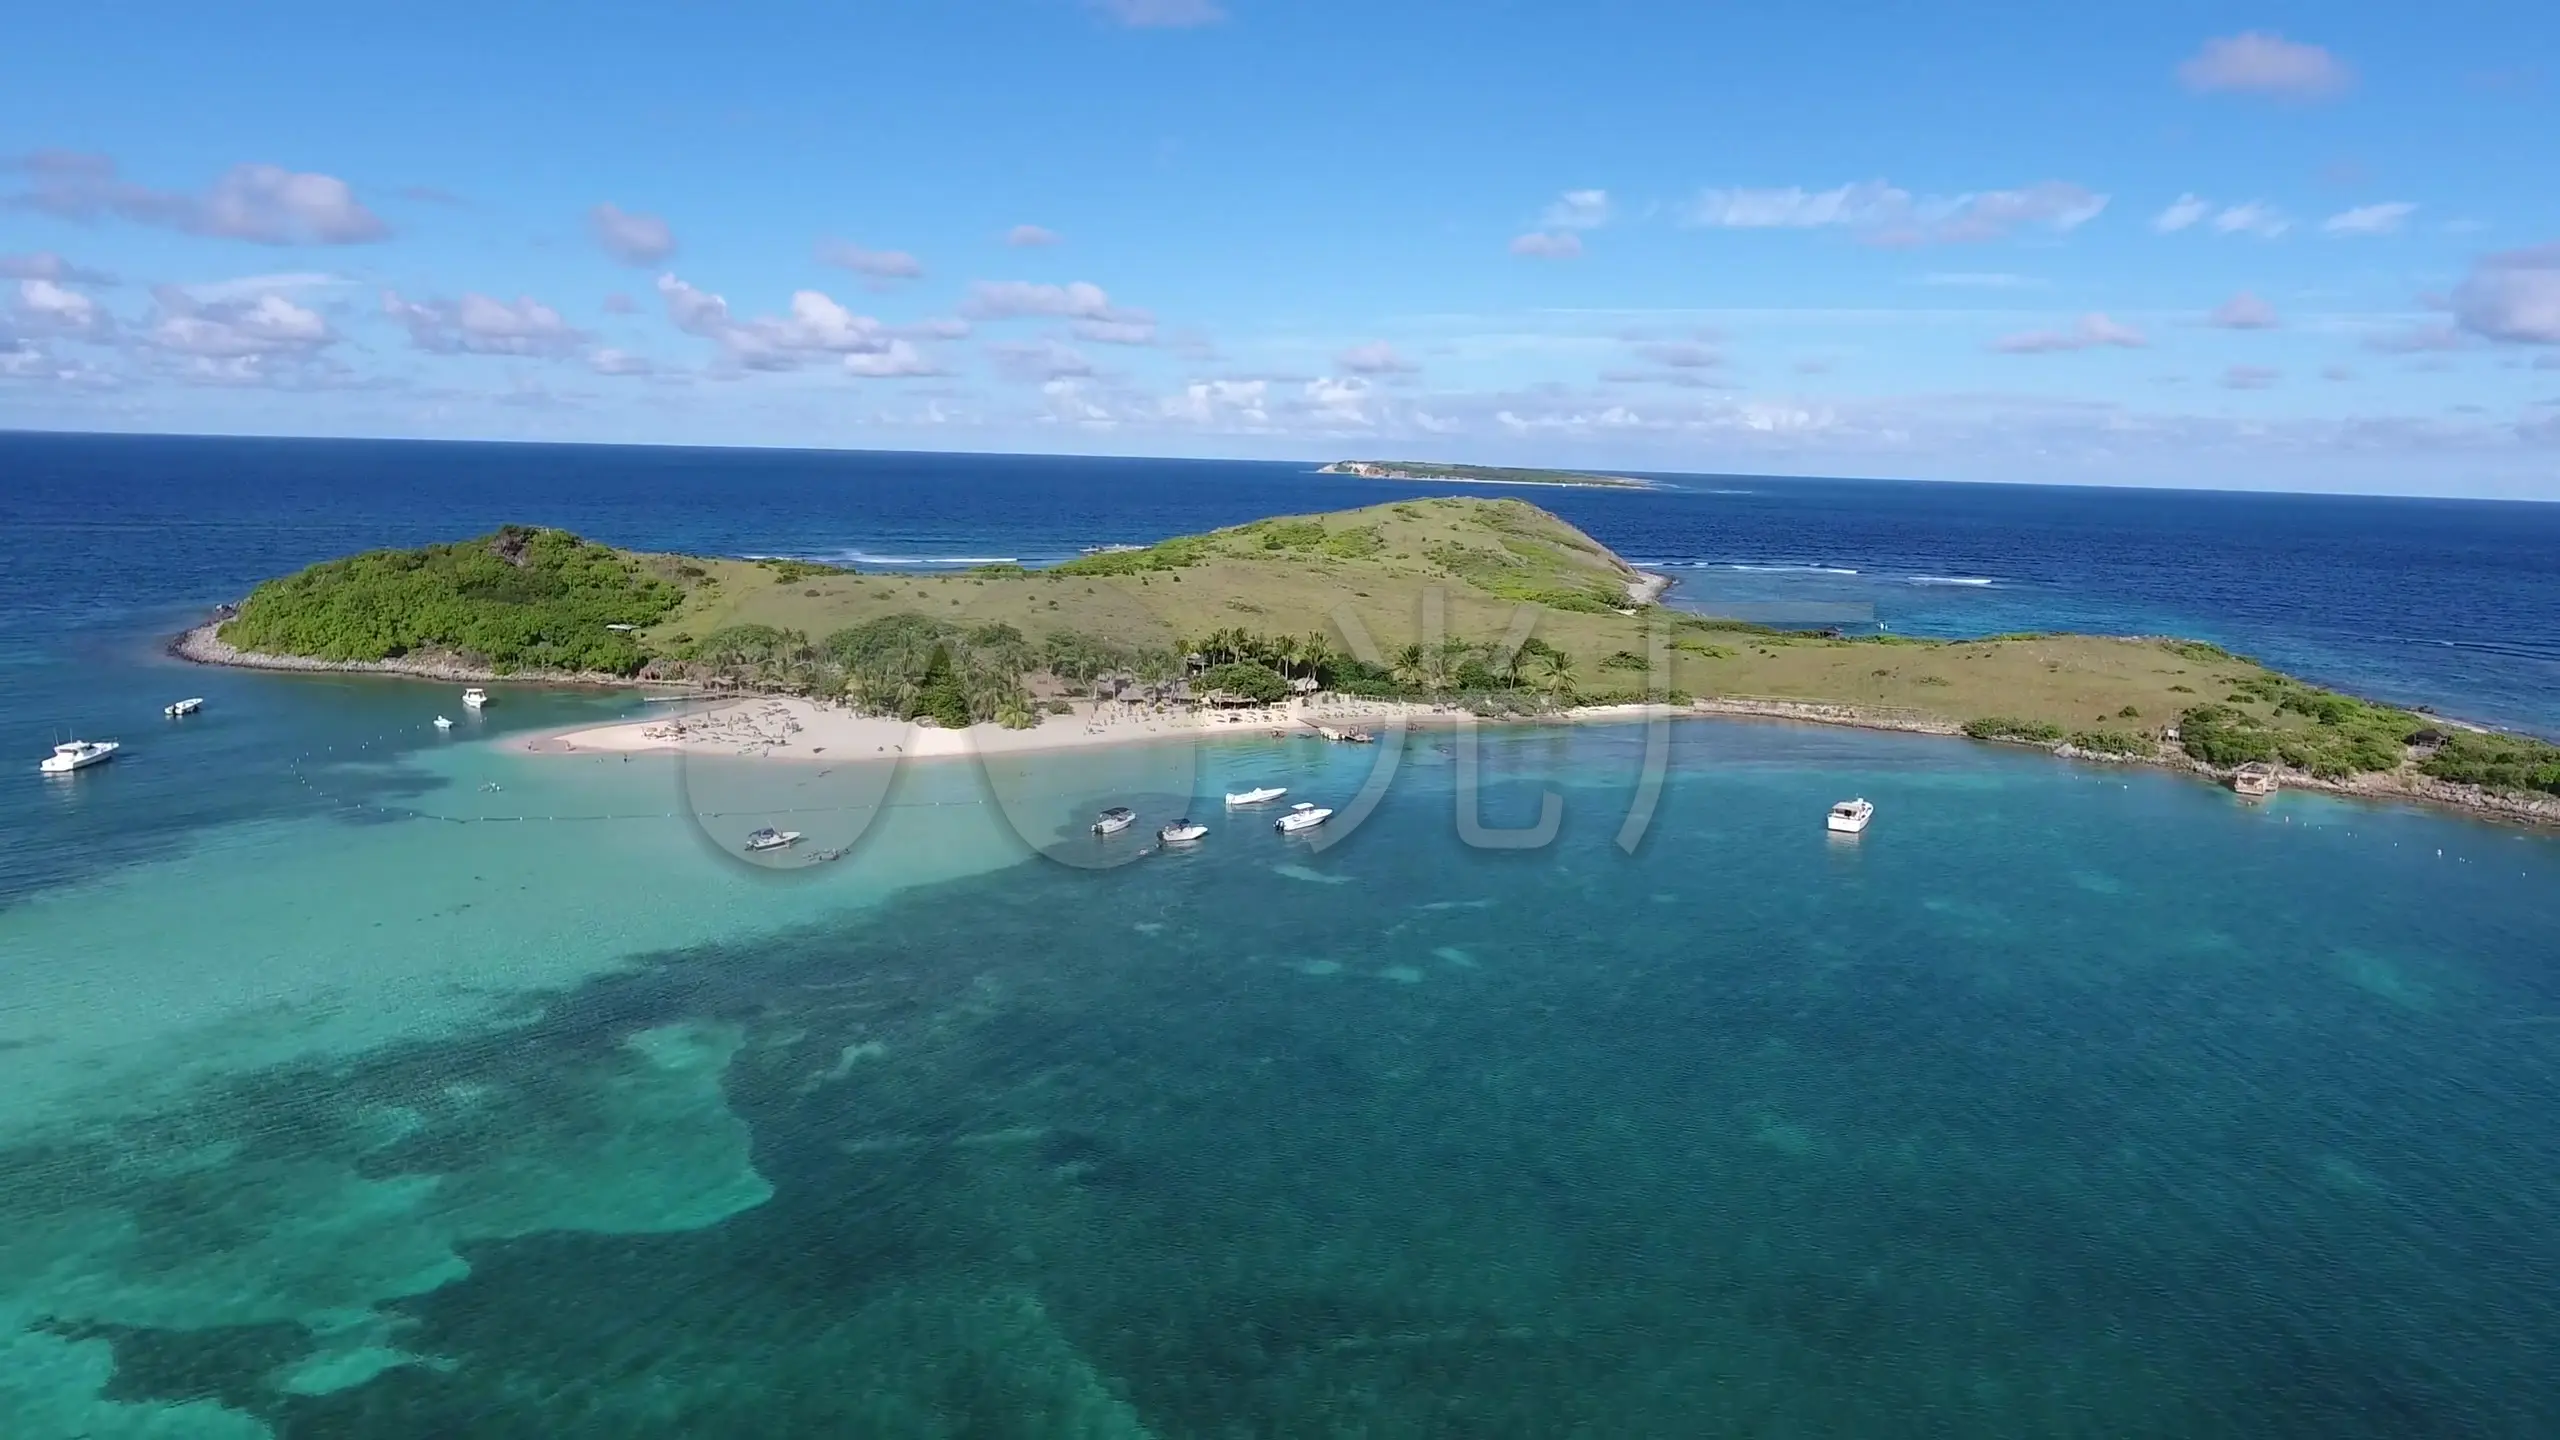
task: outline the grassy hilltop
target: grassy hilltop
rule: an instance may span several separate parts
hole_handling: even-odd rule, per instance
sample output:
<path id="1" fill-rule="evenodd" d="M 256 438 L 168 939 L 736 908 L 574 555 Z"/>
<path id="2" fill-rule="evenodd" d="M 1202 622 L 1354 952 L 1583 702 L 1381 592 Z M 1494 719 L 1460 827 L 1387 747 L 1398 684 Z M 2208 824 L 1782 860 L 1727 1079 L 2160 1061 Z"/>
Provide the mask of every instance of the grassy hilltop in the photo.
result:
<path id="1" fill-rule="evenodd" d="M 1262 521 L 1039 569 L 1000 564 L 949 575 L 867 574 L 799 561 L 698 558 L 621 552 L 561 532 L 510 527 L 476 541 L 349 557 L 259 586 L 219 635 L 242 650 L 342 662 L 463 663 L 497 674 L 574 672 L 681 680 L 845 698 L 875 712 L 1027 725 L 1060 695 L 1092 691 L 1278 698 L 1297 680 L 1352 694 L 1456 701 L 1487 712 L 1531 713 L 1563 704 L 1706 697 L 1841 707 L 1859 715 L 2125 758 L 2187 757 L 2218 767 L 2267 758 L 2327 779 L 2416 774 L 2504 791 L 2560 794 L 2560 749 L 2535 740 L 2441 729 L 2425 716 L 2313 688 L 2207 644 L 2043 634 L 1960 641 L 1825 637 L 1665 611 L 1636 598 L 1644 576 L 1570 524 L 1517 499 L 1438 498 Z M 1668 677 L 1654 676 L 1647 658 L 1654 633 L 1668 635 Z"/>

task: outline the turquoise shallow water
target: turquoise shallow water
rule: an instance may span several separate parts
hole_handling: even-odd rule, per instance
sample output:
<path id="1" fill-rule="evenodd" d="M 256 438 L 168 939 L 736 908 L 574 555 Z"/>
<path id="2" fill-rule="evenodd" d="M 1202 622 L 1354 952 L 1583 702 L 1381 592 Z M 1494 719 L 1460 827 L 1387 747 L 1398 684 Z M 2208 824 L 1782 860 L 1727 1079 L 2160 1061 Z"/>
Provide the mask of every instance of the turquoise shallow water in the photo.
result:
<path id="1" fill-rule="evenodd" d="M 1485 742 L 1484 822 L 1525 826 L 1552 787 L 1565 815 L 1554 845 L 1501 853 L 1460 843 L 1456 746 L 1417 731 L 1374 815 L 1321 850 L 1220 815 L 1203 848 L 1122 863 L 1077 828 L 1093 804 L 1132 793 L 1152 816 L 1252 779 L 1347 798 L 1384 753 L 1265 741 L 898 774 L 527 757 L 476 744 L 312 764 L 308 813 L 205 829 L 184 845 L 0 912 L 0 1403 L 13 1435 L 2545 1435 L 2560 1427 L 2560 978 L 2551 973 L 2560 845 L 2447 817 L 2290 794 L 2254 809 L 2203 785 L 1922 738 L 1696 721 L 1673 727 L 1672 778 L 1632 854 L 1616 844 L 1645 753 L 1642 727 L 1502 732 Z M 798 873 L 752 870 L 705 836 L 787 809 L 854 859 Z M 1880 806 L 1868 836 L 1826 837 L 1821 808 L 1854 792 Z"/>

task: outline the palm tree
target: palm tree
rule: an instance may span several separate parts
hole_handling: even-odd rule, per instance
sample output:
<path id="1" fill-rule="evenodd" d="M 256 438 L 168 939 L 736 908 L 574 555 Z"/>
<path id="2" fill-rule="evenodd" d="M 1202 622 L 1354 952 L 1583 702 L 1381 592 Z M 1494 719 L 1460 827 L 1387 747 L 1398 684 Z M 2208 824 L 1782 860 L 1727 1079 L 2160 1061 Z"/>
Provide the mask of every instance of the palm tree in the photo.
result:
<path id="1" fill-rule="evenodd" d="M 1552 698 L 1559 692 L 1571 690 L 1573 675 L 1572 657 L 1559 650 L 1543 647 L 1534 657 L 1539 671 L 1540 689 Z"/>
<path id="2" fill-rule="evenodd" d="M 1301 638 L 1310 666 L 1320 666 L 1328 664 L 1334 659 L 1334 653 L 1330 639 L 1322 630 L 1312 630 L 1304 634 Z"/>
<path id="3" fill-rule="evenodd" d="M 1424 688 L 1430 679 L 1425 648 L 1417 643 L 1408 643 L 1395 653 L 1391 668 L 1398 683 L 1410 689 Z"/>

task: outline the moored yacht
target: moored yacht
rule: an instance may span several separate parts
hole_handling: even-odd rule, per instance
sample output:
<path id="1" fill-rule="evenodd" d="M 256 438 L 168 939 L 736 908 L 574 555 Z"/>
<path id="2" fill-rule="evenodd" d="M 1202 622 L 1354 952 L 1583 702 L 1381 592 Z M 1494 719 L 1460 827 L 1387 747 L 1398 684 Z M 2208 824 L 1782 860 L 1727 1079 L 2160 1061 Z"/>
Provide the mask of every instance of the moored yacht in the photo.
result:
<path id="1" fill-rule="evenodd" d="M 796 843 L 803 838 L 802 832 L 778 830 L 770 827 L 764 827 L 751 832 L 745 841 L 745 849 L 751 853 L 785 848 Z"/>
<path id="2" fill-rule="evenodd" d="M 1831 807 L 1827 817 L 1827 830 L 1836 833 L 1859 834 L 1870 824 L 1874 811 L 1873 803 L 1861 798 L 1836 803 Z"/>
<path id="3" fill-rule="evenodd" d="M 1308 830 L 1325 823 L 1334 812 L 1328 808 L 1319 807 L 1307 802 L 1301 802 L 1294 805 L 1289 812 L 1279 817 L 1274 823 L 1274 829 L 1285 834 Z"/>
<path id="4" fill-rule="evenodd" d="M 1095 835 L 1111 835 L 1127 829 L 1137 818 L 1134 811 L 1125 807 L 1113 807 L 1101 811 L 1091 828 Z"/>
<path id="5" fill-rule="evenodd" d="M 1225 804 L 1230 807 L 1257 805 L 1281 798 L 1287 793 L 1286 787 L 1259 787 L 1240 792 L 1226 792 Z"/>
<path id="6" fill-rule="evenodd" d="M 108 761 L 120 749 L 120 743 L 115 741 L 96 742 L 76 740 L 56 745 L 52 754 L 40 762 L 39 771 L 48 774 L 66 774 Z"/>
<path id="7" fill-rule="evenodd" d="M 473 687 L 465 690 L 461 699 L 464 706 L 475 711 L 489 703 L 489 696 L 484 689 Z"/>
<path id="8" fill-rule="evenodd" d="M 1186 817 L 1177 820 L 1159 829 L 1159 840 L 1167 844 L 1191 842 L 1201 839 L 1208 833 L 1208 827 Z"/>
<path id="9" fill-rule="evenodd" d="M 201 709 L 205 702 L 202 697 L 191 697 L 170 704 L 164 708 L 164 715 L 174 718 L 192 715 Z"/>
<path id="10" fill-rule="evenodd" d="M 433 724 L 439 731 L 448 731 L 452 729 L 455 723 L 448 717 L 438 714 L 434 719 Z"/>

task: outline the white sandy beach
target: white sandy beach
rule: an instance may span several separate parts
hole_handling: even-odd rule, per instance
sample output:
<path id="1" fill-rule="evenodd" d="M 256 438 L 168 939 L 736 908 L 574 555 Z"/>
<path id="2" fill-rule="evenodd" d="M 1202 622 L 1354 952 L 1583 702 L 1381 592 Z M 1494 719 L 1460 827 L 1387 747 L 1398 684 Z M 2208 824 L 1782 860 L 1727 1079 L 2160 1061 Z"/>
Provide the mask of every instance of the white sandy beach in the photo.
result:
<path id="1" fill-rule="evenodd" d="M 1214 712 L 1162 709 L 1130 702 L 1079 702 L 1073 714 L 1044 716 L 1039 726 L 1018 731 L 987 723 L 956 730 L 856 714 L 848 709 L 797 698 L 757 696 L 707 706 L 681 715 L 540 735 L 514 743 L 530 754 L 693 753 L 846 763 L 860 760 L 979 756 L 1055 751 L 1224 735 L 1317 736 L 1316 726 L 1357 729 L 1458 723 L 1466 715 L 1455 707 L 1336 697 Z M 1589 706 L 1554 718 L 1570 720 L 1626 720 L 1673 707 Z"/>

